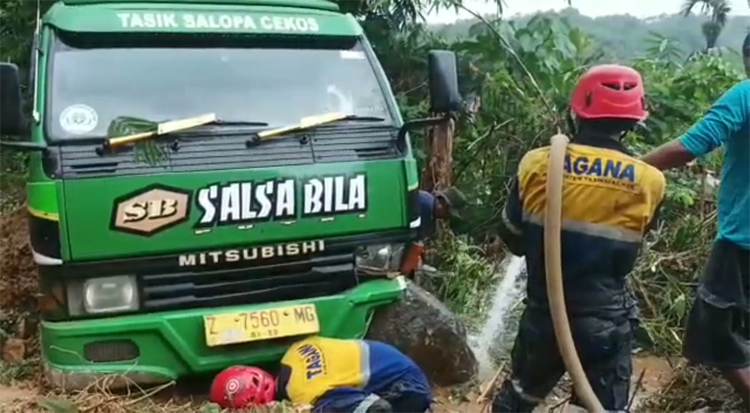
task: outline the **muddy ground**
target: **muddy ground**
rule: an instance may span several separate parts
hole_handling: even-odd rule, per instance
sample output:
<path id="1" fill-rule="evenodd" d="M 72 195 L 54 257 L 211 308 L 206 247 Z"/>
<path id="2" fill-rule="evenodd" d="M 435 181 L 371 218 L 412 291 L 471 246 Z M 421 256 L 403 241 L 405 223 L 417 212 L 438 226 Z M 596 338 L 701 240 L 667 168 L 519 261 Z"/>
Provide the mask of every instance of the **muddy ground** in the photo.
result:
<path id="1" fill-rule="evenodd" d="M 205 399 L 205 387 L 187 389 L 185 384 L 175 385 L 158 392 L 138 391 L 129 397 L 121 395 L 112 395 L 105 392 L 62 396 L 45 390 L 42 383 L 35 380 L 26 380 L 0 386 L 0 412 L 47 412 L 72 413 L 74 404 L 80 411 L 95 412 L 137 411 L 168 412 L 211 412 L 215 410 Z M 645 397 L 651 396 L 670 382 L 673 378 L 672 368 L 662 359 L 654 357 L 638 357 L 635 362 L 634 381 L 639 379 L 641 371 L 647 370 L 636 397 L 636 405 Z M 435 388 L 437 403 L 434 409 L 434 413 L 477 413 L 482 411 L 483 404 L 476 401 L 480 393 L 478 387 L 468 386 L 464 388 Z M 563 390 L 551 395 L 546 406 L 540 408 L 536 411 L 564 411 L 567 395 Z M 634 382 L 633 387 L 638 385 Z"/>
<path id="2" fill-rule="evenodd" d="M 218 407 L 205 402 L 207 383 L 197 384 L 174 383 L 159 389 L 133 390 L 130 395 L 113 395 L 95 386 L 83 393 L 63 395 L 56 394 L 45 387 L 38 368 L 39 347 L 36 332 L 38 320 L 35 316 L 36 273 L 27 241 L 26 212 L 22 207 L 0 214 L 0 342 L 2 358 L 0 365 L 0 412 L 108 413 L 112 412 L 219 413 Z M 701 369 L 686 368 L 681 360 L 672 361 L 654 356 L 636 356 L 634 362 L 633 387 L 633 411 L 690 411 L 708 407 L 709 411 L 742 410 L 731 389 L 712 372 Z M 481 412 L 482 408 L 476 401 L 481 384 L 475 383 L 460 387 L 435 389 L 438 401 L 435 413 Z M 570 386 L 563 384 L 538 411 L 563 411 Z M 256 410 L 260 412 L 288 412 L 296 410 L 289 406 L 278 406 L 274 408 Z"/>

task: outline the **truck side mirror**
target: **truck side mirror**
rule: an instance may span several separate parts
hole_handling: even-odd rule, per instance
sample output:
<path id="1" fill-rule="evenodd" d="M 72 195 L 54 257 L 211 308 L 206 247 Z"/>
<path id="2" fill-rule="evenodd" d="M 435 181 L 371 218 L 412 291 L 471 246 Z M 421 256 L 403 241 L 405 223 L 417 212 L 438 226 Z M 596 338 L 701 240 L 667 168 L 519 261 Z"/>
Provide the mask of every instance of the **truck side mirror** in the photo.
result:
<path id="1" fill-rule="evenodd" d="M 443 124 L 450 121 L 453 117 L 452 113 L 461 109 L 462 101 L 458 88 L 456 57 L 453 52 L 442 50 L 431 50 L 428 55 L 429 77 L 431 112 L 438 114 L 436 117 L 411 120 L 404 123 L 398 132 L 397 141 L 403 145 L 407 133 L 412 130 Z"/>
<path id="2" fill-rule="evenodd" d="M 428 55 L 429 79 L 431 111 L 435 113 L 445 113 L 454 112 L 460 110 L 462 102 L 458 87 L 456 56 L 453 52 L 444 50 L 431 50 Z"/>
<path id="3" fill-rule="evenodd" d="M 10 63 L 0 63 L 0 135 L 6 135 L 17 136 L 22 134 L 24 127 L 21 106 L 21 96 L 18 67 Z"/>

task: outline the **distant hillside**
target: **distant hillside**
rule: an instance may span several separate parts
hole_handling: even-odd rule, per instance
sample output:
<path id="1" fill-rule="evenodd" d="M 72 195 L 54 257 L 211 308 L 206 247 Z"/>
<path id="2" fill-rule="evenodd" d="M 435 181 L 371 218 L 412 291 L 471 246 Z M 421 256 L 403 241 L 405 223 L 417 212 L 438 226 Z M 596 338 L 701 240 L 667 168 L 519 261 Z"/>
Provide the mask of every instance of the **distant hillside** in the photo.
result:
<path id="1" fill-rule="evenodd" d="M 570 8 L 557 12 L 543 12 L 542 15 L 565 19 L 572 25 L 578 27 L 594 36 L 609 55 L 618 59 L 627 60 L 642 54 L 646 47 L 645 41 L 649 36 L 649 32 L 654 32 L 679 43 L 686 54 L 705 49 L 705 40 L 701 31 L 701 25 L 708 17 L 701 15 L 692 15 L 686 18 L 679 14 L 665 15 L 644 20 L 628 15 L 617 15 L 594 18 L 583 15 L 575 8 Z M 750 16 L 731 16 L 718 41 L 718 46 L 731 48 L 739 51 L 750 24 Z M 435 31 L 446 38 L 467 37 L 469 30 L 478 20 L 459 20 L 452 24 L 433 26 Z M 527 15 L 509 19 L 524 26 L 533 15 Z"/>

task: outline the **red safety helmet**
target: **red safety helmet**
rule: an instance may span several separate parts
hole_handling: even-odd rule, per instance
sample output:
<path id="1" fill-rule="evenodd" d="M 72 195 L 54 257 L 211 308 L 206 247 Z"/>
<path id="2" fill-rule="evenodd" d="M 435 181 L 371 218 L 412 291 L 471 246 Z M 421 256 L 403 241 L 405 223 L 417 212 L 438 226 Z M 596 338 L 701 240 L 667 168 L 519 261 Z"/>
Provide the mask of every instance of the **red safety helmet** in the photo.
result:
<path id="1" fill-rule="evenodd" d="M 638 71 L 630 67 L 612 64 L 593 66 L 581 76 L 573 92 L 570 105 L 572 110 L 579 119 L 599 119 L 603 118 L 624 119 L 638 121 L 644 120 L 649 116 L 645 108 L 645 94 L 642 78 Z"/>
<path id="2" fill-rule="evenodd" d="M 276 393 L 276 382 L 273 376 L 260 368 L 247 366 L 233 366 L 222 371 L 215 377 L 211 386 L 209 398 L 211 402 L 218 404 L 222 409 L 235 408 L 246 408 L 250 406 L 267 404 L 274 401 Z"/>

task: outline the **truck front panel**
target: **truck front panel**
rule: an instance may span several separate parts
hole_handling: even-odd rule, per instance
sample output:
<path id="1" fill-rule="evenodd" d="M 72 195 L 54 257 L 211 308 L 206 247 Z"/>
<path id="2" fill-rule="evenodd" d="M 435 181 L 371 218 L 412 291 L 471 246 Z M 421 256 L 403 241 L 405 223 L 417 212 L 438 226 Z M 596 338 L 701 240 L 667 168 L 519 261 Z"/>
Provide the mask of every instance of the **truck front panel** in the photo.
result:
<path id="1" fill-rule="evenodd" d="M 397 132 L 403 123 L 385 76 L 357 22 L 330 2 L 319 0 L 222 0 L 210 4 L 195 0 L 151 2 L 100 0 L 66 0 L 53 6 L 44 17 L 38 59 L 33 140 L 50 146 L 43 155 L 32 155 L 28 188 L 32 245 L 40 273 L 43 352 L 52 384 L 83 387 L 102 373 L 126 374 L 139 383 L 157 382 L 220 369 L 238 363 L 254 364 L 275 361 L 294 337 L 317 333 L 334 337 L 363 337 L 374 309 L 399 299 L 405 287 L 397 267 L 405 246 L 414 238 L 419 219 L 415 206 L 418 173 L 408 140 Z M 159 129 L 164 122 L 211 114 L 218 119 L 210 124 L 112 147 L 110 139 Z M 263 132 L 334 112 L 352 116 L 323 126 L 297 129 L 260 141 Z M 388 270 L 373 276 L 372 267 Z"/>
<path id="2" fill-rule="evenodd" d="M 91 148 L 63 148 L 62 165 L 64 173 L 71 171 L 85 179 L 64 179 L 66 232 L 73 262 L 183 252 L 206 254 L 206 258 L 181 260 L 179 264 L 185 267 L 208 267 L 252 260 L 263 261 L 262 257 L 233 257 L 212 252 L 269 244 L 318 240 L 341 235 L 373 232 L 407 227 L 403 209 L 406 190 L 402 161 L 352 162 L 265 168 L 252 167 L 272 162 L 275 152 L 293 160 L 302 151 L 312 159 L 311 148 L 300 147 L 299 140 L 292 137 L 263 148 L 246 149 L 243 139 L 228 140 L 215 138 L 174 154 L 171 163 L 172 173 L 139 174 L 135 176 L 122 176 L 132 164 L 132 155 L 108 159 L 105 167 L 94 160 L 86 160 L 81 152 Z M 200 154 L 200 161 L 213 168 L 225 164 L 245 167 L 222 171 L 177 173 L 184 158 L 188 169 L 199 169 L 194 154 Z M 316 156 L 324 156 L 325 146 L 342 146 L 355 138 L 333 137 L 328 141 L 314 133 L 309 139 L 319 142 Z M 356 137 L 361 146 L 377 146 L 377 137 L 359 132 Z M 283 251 L 272 256 L 279 258 L 296 252 Z M 387 134 L 380 139 L 384 147 L 392 137 Z M 97 175 L 110 174 L 110 178 L 90 178 Z"/>

